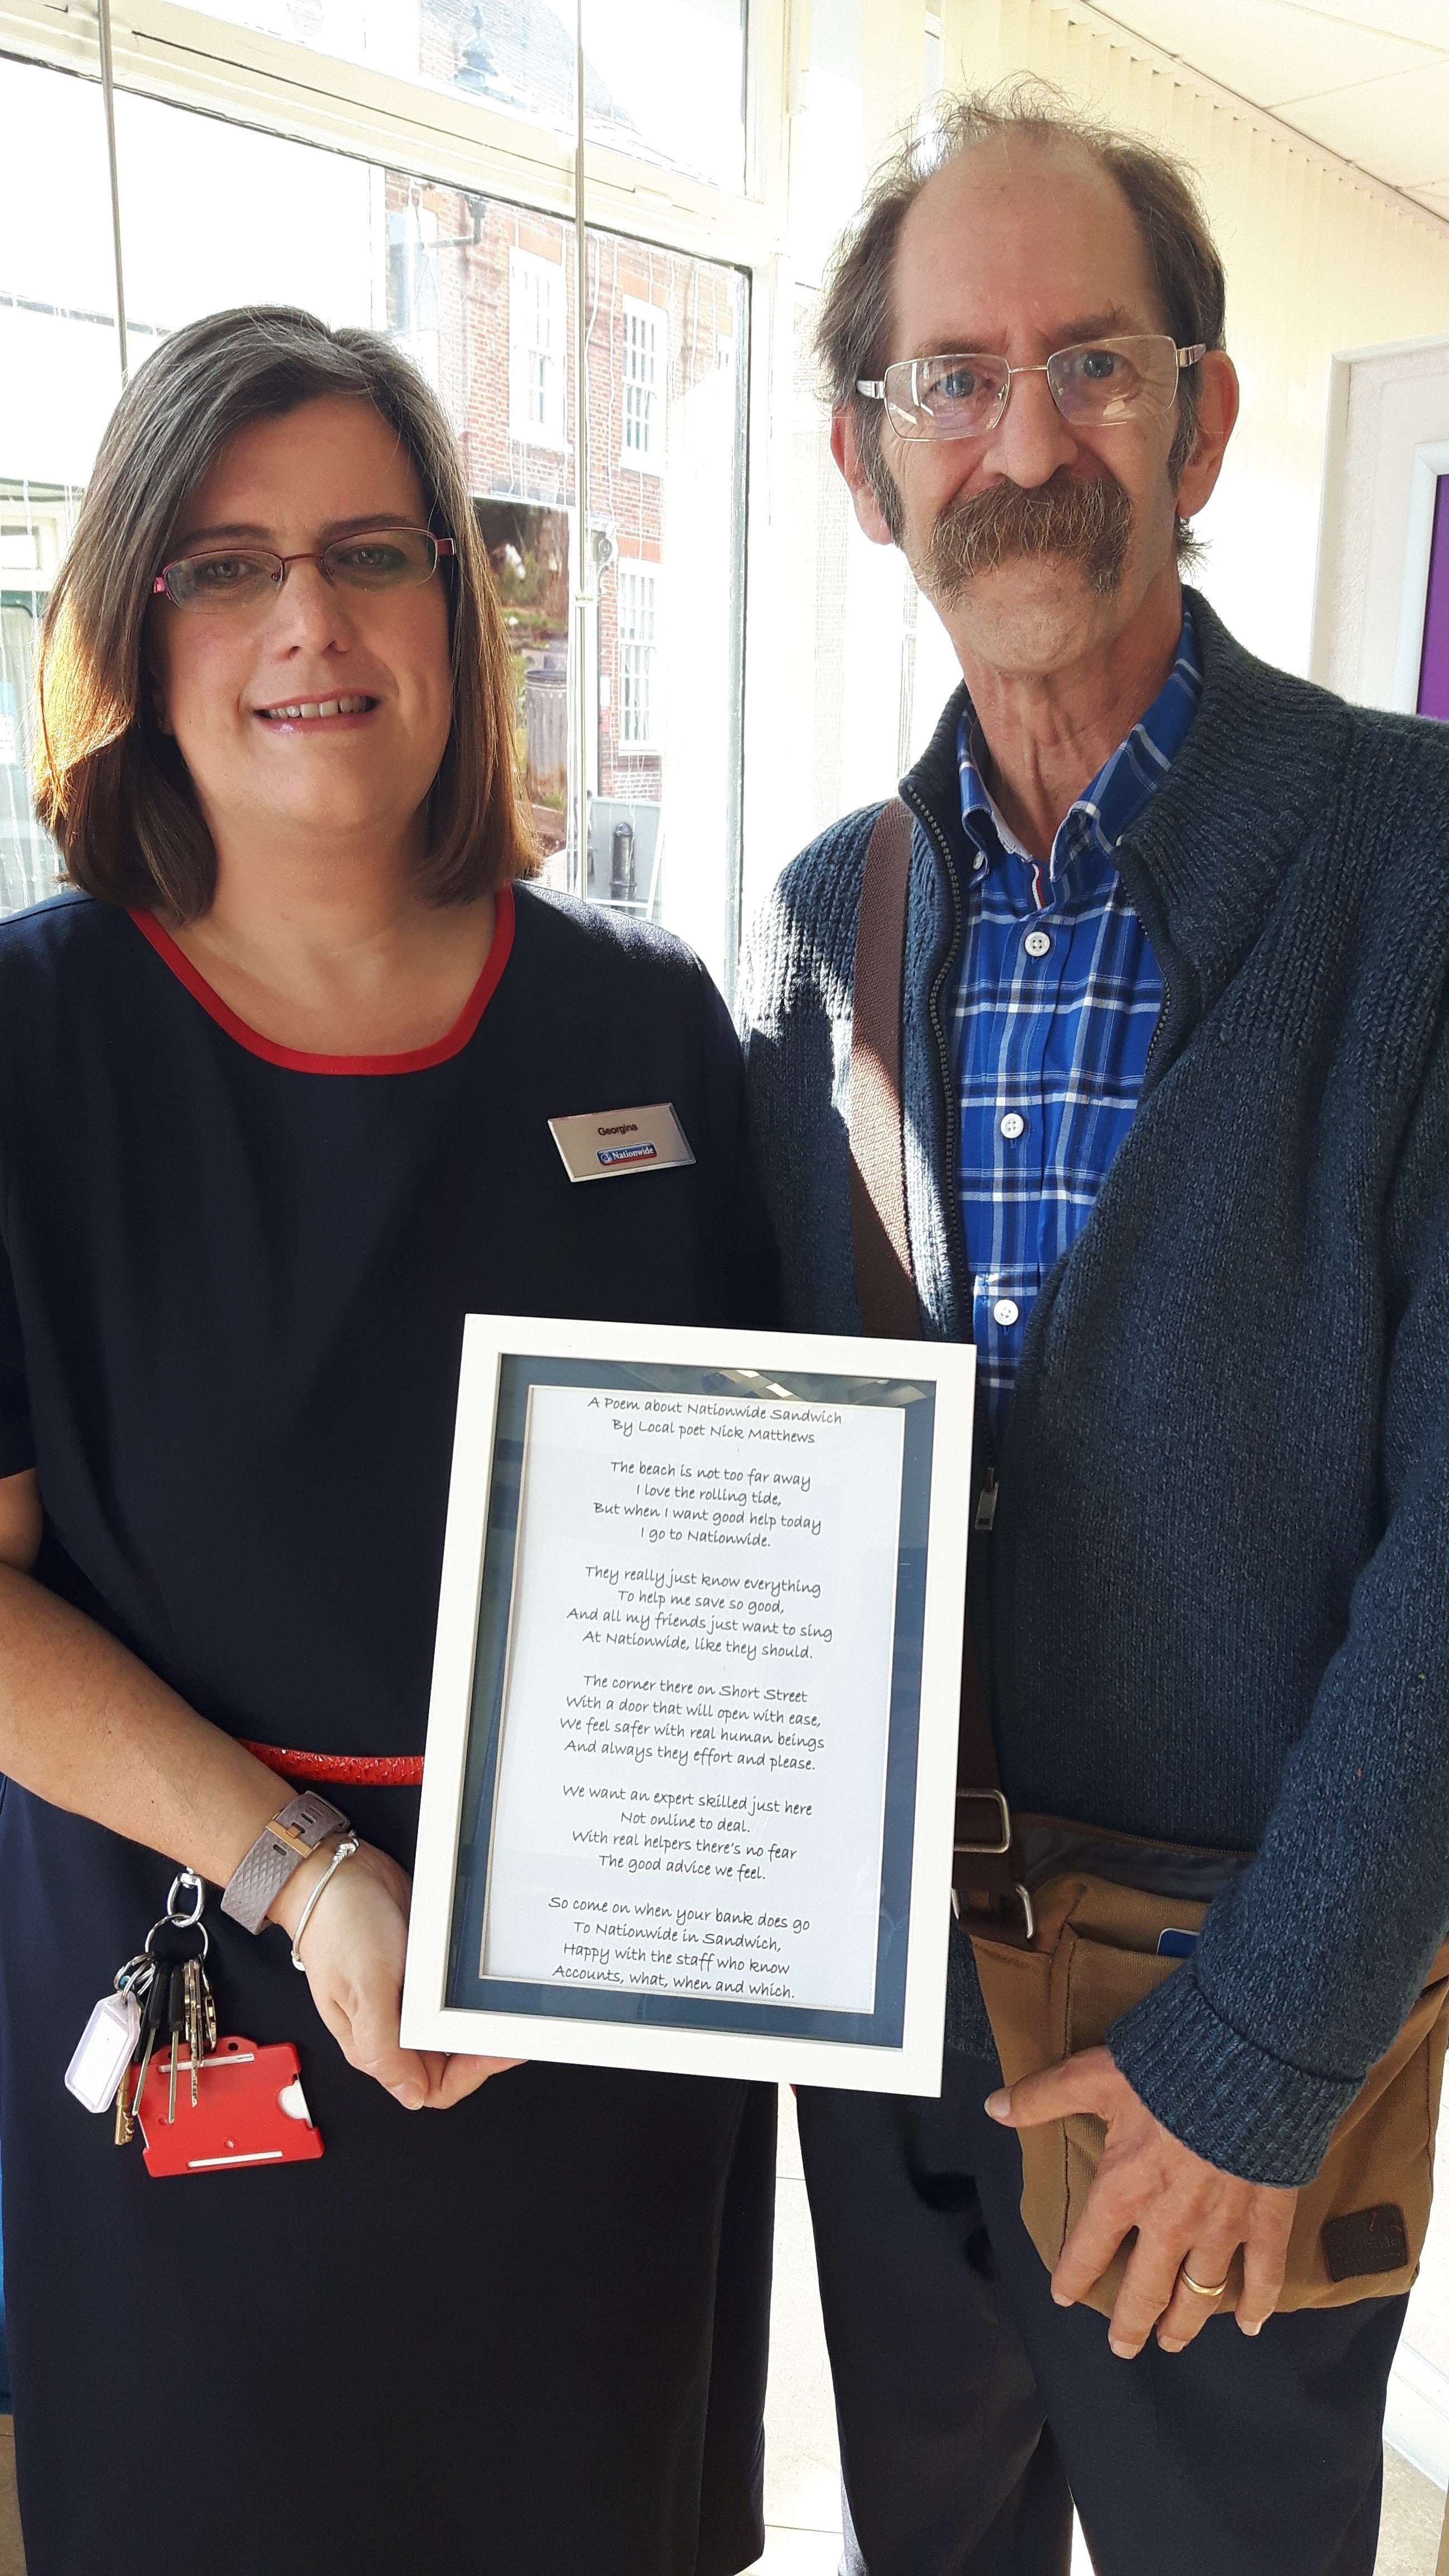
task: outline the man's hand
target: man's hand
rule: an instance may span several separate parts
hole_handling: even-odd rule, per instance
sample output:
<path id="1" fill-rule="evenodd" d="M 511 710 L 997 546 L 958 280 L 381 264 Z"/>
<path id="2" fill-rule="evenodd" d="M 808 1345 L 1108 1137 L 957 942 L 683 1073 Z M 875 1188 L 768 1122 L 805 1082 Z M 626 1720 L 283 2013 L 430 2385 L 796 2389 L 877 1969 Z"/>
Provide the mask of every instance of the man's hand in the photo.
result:
<path id="1" fill-rule="evenodd" d="M 1236 2311 L 1240 2329 L 1254 2336 L 1275 2307 L 1282 2283 L 1297 2194 L 1292 2190 L 1250 2185 L 1199 2158 L 1158 2123 L 1101 2046 L 1074 2055 L 989 2097 L 986 2110 L 1005 2125 L 1022 2130 L 1077 2113 L 1106 2122 L 1106 2146 L 1082 2216 L 1068 2236 L 1052 2279 L 1052 2295 L 1062 2305 L 1083 2299 L 1106 2270 L 1130 2230 L 1139 2231 L 1108 2326 L 1112 2351 L 1133 2358 L 1154 2330 L 1164 2351 L 1179 2351 L 1219 2309 L 1222 2300 L 1193 2291 L 1182 2277 L 1184 2267 L 1202 2285 L 1224 2284 L 1239 2246 L 1244 2250 L 1244 2289 Z"/>

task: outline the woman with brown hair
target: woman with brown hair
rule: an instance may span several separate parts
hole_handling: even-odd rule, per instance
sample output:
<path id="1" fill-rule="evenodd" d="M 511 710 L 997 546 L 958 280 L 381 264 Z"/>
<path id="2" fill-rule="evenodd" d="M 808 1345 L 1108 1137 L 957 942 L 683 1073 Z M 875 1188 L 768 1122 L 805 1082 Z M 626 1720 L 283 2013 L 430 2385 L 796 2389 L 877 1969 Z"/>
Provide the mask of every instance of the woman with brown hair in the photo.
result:
<path id="1" fill-rule="evenodd" d="M 400 2046 L 398 2003 L 462 1316 L 475 1309 L 676 1321 L 769 1321 L 772 1262 L 742 1153 L 736 1043 L 708 976 L 676 943 L 535 890 L 513 775 L 508 651 L 452 438 L 435 399 L 386 342 L 284 309 L 215 315 L 167 340 L 134 379 L 107 432 L 43 639 L 43 815 L 76 890 L 0 925 L 0 1770 L 0 2139 L 21 2502 L 30 2576 L 82 2576 L 157 2529 L 213 2576 L 508 2570 L 508 2576 L 729 2576 L 759 2545 L 748 2489 L 763 2336 L 768 2141 L 760 2097 L 737 2085 L 423 2055 Z M 326 2152 L 159 2180 L 61 2088 L 86 2013 L 164 1910 L 175 1863 L 225 1891 L 205 1914 L 222 2031 L 298 2046 L 306 2105 Z M 573 1187 L 549 1119 L 671 1101 L 694 1163 Z"/>

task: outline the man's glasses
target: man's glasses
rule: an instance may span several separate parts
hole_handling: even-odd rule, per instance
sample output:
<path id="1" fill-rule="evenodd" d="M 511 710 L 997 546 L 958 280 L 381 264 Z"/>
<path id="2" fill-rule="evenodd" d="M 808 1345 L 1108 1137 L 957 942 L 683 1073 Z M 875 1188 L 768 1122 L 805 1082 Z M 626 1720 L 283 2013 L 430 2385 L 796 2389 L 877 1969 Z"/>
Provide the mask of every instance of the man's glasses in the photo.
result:
<path id="1" fill-rule="evenodd" d="M 899 361 L 887 367 L 882 380 L 857 380 L 857 392 L 884 403 L 893 426 L 906 441 L 950 440 L 983 435 L 994 429 L 1006 410 L 1015 376 L 1043 372 L 1057 409 L 1067 421 L 1093 426 L 1110 425 L 1144 415 L 1165 418 L 1175 403 L 1180 371 L 1205 356 L 1205 344 L 1177 347 L 1169 334 L 1144 334 L 1099 340 L 1059 350 L 1042 365 L 1015 368 L 999 355 L 970 351 Z"/>
<path id="2" fill-rule="evenodd" d="M 152 582 L 153 594 L 165 594 L 177 608 L 232 608 L 256 604 L 280 589 L 293 563 L 315 562 L 324 580 L 348 589 L 375 592 L 414 587 L 433 577 L 441 557 L 456 555 L 453 540 L 416 527 L 372 529 L 335 540 L 318 552 L 283 556 L 264 548 L 242 544 L 179 558 L 165 565 Z"/>

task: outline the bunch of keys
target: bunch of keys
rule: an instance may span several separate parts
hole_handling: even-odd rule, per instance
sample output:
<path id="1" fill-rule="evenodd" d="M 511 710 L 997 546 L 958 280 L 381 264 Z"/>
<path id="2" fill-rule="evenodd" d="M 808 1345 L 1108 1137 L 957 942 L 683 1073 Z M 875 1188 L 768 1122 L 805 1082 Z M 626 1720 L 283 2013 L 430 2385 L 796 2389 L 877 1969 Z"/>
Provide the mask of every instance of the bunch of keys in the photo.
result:
<path id="1" fill-rule="evenodd" d="M 112 1991 L 95 2006 L 64 2078 L 67 2087 L 88 2110 L 99 2113 L 115 2107 L 115 2144 L 130 2143 L 154 2050 L 169 2047 L 168 2120 L 174 2126 L 180 2052 L 184 2042 L 188 2055 L 191 2108 L 197 2108 L 200 2067 L 217 2045 L 217 2009 L 204 1965 L 210 1944 L 202 1918 L 205 1886 L 189 1869 L 174 1879 L 165 1914 L 148 1933 L 143 1950 L 117 1971 Z M 133 2088 L 129 2076 L 139 2048 L 142 2053 Z"/>

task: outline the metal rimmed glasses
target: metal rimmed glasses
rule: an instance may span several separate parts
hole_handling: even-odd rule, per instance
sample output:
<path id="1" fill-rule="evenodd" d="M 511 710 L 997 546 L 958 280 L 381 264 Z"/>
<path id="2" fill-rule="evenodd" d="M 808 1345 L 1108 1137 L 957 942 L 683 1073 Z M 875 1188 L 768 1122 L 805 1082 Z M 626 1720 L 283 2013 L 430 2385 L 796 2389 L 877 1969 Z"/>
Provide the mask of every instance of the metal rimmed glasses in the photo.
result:
<path id="1" fill-rule="evenodd" d="M 418 586 L 433 576 L 441 558 L 456 556 L 454 541 L 421 528 L 400 526 L 369 529 L 335 539 L 319 551 L 283 556 L 247 541 L 200 552 L 167 562 L 153 580 L 152 595 L 165 594 L 178 609 L 229 608 L 254 605 L 281 588 L 293 563 L 313 561 L 326 581 L 348 589 L 379 592 Z"/>
<path id="2" fill-rule="evenodd" d="M 1002 356 L 979 352 L 959 352 L 898 361 L 888 366 L 882 380 L 857 380 L 857 392 L 884 403 L 893 426 L 905 441 L 951 440 L 988 434 L 1004 416 L 1016 376 L 1043 373 L 1058 411 L 1067 421 L 1092 426 L 1111 425 L 1144 415 L 1165 418 L 1175 403 L 1180 372 L 1205 356 L 1205 343 L 1178 347 L 1168 333 L 1104 338 L 1059 350 L 1038 366 L 1014 367 Z"/>

